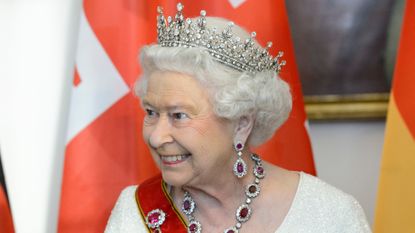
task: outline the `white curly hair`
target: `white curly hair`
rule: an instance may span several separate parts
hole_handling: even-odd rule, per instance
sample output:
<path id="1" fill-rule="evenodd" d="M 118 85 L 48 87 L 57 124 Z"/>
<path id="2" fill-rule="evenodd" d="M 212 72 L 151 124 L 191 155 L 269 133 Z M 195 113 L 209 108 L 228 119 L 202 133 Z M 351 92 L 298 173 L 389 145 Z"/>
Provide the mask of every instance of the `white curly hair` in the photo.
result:
<path id="1" fill-rule="evenodd" d="M 208 88 L 212 102 L 214 111 L 217 116 L 228 119 L 232 121 L 238 120 L 244 116 L 251 115 L 255 121 L 250 135 L 247 142 L 248 145 L 256 146 L 262 144 L 271 138 L 275 132 L 287 119 L 292 109 L 292 99 L 289 86 L 286 82 L 279 77 L 276 72 L 270 71 L 253 73 L 249 72 L 241 72 L 226 66 L 214 60 L 203 48 L 163 47 L 159 45 L 150 45 L 142 48 L 140 55 L 140 61 L 143 71 L 142 75 L 135 85 L 135 94 L 141 98 L 146 95 L 147 83 L 148 79 L 153 72 L 158 71 L 169 71 L 187 74 L 199 80 L 201 84 Z M 219 18 L 207 17 L 208 26 L 216 26 L 220 31 L 228 25 L 229 21 Z M 238 36 L 243 39 L 248 38 L 249 34 L 236 24 L 233 28 L 233 34 Z"/>

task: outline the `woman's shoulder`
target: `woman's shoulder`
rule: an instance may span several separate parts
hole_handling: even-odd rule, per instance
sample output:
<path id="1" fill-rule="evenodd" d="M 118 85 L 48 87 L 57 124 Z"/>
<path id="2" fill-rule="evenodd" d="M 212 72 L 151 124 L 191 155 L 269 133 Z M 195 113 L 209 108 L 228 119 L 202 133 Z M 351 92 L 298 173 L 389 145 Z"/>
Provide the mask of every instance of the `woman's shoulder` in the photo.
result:
<path id="1" fill-rule="evenodd" d="M 301 172 L 300 175 L 300 181 L 297 193 L 299 201 L 301 201 L 300 204 L 305 205 L 311 207 L 319 207 L 320 211 L 324 213 L 325 212 L 333 214 L 337 213 L 342 215 L 346 214 L 350 212 L 363 211 L 358 201 L 351 195 L 337 188 L 314 176 Z"/>
<path id="2" fill-rule="evenodd" d="M 354 197 L 347 193 L 337 188 L 314 176 L 300 171 L 300 182 L 298 186 L 298 194 L 303 198 L 307 199 L 313 203 L 320 203 L 322 202 L 330 204 L 331 203 L 335 203 L 339 204 L 339 202 L 345 204 L 351 202 L 357 202 Z"/>
<path id="3" fill-rule="evenodd" d="M 352 196 L 340 190 L 316 177 L 300 172 L 300 178 L 296 194 L 290 210 L 280 229 L 289 228 L 291 232 L 293 227 L 296 228 L 300 227 L 302 229 L 296 229 L 296 233 L 306 229 L 319 229 L 312 232 L 371 232 L 363 210 L 357 200 Z"/>
<path id="4" fill-rule="evenodd" d="M 122 199 L 127 198 L 128 198 L 135 195 L 135 193 L 138 187 L 138 185 L 130 185 L 132 186 L 128 186 L 124 188 L 121 192 L 120 197 L 119 195 L 119 199 L 124 198 Z"/>
<path id="5" fill-rule="evenodd" d="M 105 233 L 110 233 L 133 232 L 147 232 L 142 218 L 139 214 L 139 210 L 135 198 L 135 193 L 137 189 L 137 185 L 127 187 L 122 190 L 114 207 L 112 211 L 105 230 Z"/>
<path id="6" fill-rule="evenodd" d="M 131 206 L 132 204 L 136 204 L 135 199 L 135 193 L 137 189 L 138 185 L 132 185 L 124 188 L 121 192 L 117 200 L 114 209 L 111 211 L 113 212 L 118 209 L 123 209 L 127 206 Z M 115 208 L 119 206 L 121 208 Z"/>

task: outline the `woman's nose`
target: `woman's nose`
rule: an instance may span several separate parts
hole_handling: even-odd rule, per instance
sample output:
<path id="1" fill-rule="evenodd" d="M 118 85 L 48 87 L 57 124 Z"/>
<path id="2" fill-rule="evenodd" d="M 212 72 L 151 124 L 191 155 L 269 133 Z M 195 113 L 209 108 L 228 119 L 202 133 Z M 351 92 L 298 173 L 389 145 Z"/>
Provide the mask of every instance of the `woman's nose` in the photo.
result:
<path id="1" fill-rule="evenodd" d="M 149 140 L 150 145 L 154 148 L 158 148 L 162 146 L 163 144 L 173 142 L 173 138 L 171 134 L 171 125 L 169 121 L 168 117 L 162 116 L 161 115 L 159 119 L 155 125 L 153 130 L 150 135 Z"/>

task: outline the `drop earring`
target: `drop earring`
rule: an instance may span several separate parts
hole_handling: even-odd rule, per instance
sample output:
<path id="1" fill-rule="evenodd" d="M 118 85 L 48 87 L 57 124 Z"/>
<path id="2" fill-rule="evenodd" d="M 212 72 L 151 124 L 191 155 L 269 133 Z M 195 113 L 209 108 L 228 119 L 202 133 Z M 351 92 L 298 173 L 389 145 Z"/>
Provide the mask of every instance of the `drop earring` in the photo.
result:
<path id="1" fill-rule="evenodd" d="M 233 173 L 239 178 L 241 178 L 247 174 L 247 166 L 245 162 L 242 158 L 242 151 L 244 148 L 244 144 L 240 142 L 236 142 L 238 143 L 234 144 L 234 148 L 236 152 L 237 156 L 237 159 L 233 167 Z"/>

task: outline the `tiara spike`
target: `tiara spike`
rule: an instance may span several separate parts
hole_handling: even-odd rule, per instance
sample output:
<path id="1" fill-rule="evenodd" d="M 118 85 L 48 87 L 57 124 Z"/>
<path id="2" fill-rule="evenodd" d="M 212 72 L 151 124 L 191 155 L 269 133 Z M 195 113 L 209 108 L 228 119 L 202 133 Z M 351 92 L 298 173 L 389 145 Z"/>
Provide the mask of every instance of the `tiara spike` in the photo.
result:
<path id="1" fill-rule="evenodd" d="M 179 2 L 177 5 L 177 11 L 180 12 L 183 10 L 184 6 L 183 4 Z"/>
<path id="2" fill-rule="evenodd" d="M 200 18 L 198 19 L 198 23 L 197 23 L 200 28 L 200 29 L 204 30 L 206 26 L 206 12 L 205 10 L 201 10 L 200 14 Z"/>
<path id="3" fill-rule="evenodd" d="M 157 9 L 157 11 L 159 15 L 157 17 L 157 29 L 158 35 L 157 39 L 159 43 L 162 39 L 161 37 L 164 33 L 163 31 L 166 27 L 166 22 L 165 18 L 163 14 L 163 8 L 160 6 L 158 6 Z"/>
<path id="4" fill-rule="evenodd" d="M 229 22 L 227 26 L 222 33 L 223 37 L 228 39 L 232 37 L 233 36 L 232 32 L 232 28 L 234 25 L 234 23 L 233 22 Z"/>
<path id="5" fill-rule="evenodd" d="M 200 16 L 196 21 L 189 18 L 185 19 L 182 12 L 184 8 L 183 4 L 177 3 L 177 11 L 174 19 L 170 16 L 167 17 L 167 23 L 161 7 L 157 8 L 158 15 L 157 20 L 158 44 L 162 47 L 183 47 L 188 48 L 195 47 L 202 48 L 211 55 L 213 59 L 227 66 L 242 72 L 259 72 L 270 71 L 279 72 L 286 62 L 280 60 L 283 54 L 282 51 L 274 57 L 268 53 L 273 43 L 268 42 L 266 46 L 262 47 L 256 44 L 255 40 L 256 36 L 256 32 L 252 32 L 248 38 L 243 40 L 232 32 L 234 26 L 234 22 L 229 22 L 221 32 L 215 27 L 207 27 L 206 10 L 200 10 Z"/>
<path id="6" fill-rule="evenodd" d="M 192 24 L 192 19 L 191 18 L 187 18 L 186 21 L 187 24 L 190 25 Z"/>
<path id="7" fill-rule="evenodd" d="M 163 8 L 160 6 L 157 7 L 157 11 L 159 14 L 163 14 Z"/>
<path id="8" fill-rule="evenodd" d="M 177 5 L 177 12 L 175 16 L 175 20 L 178 27 L 183 25 L 184 17 L 182 13 L 183 8 L 184 8 L 183 4 L 179 2 Z"/>

